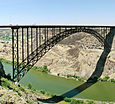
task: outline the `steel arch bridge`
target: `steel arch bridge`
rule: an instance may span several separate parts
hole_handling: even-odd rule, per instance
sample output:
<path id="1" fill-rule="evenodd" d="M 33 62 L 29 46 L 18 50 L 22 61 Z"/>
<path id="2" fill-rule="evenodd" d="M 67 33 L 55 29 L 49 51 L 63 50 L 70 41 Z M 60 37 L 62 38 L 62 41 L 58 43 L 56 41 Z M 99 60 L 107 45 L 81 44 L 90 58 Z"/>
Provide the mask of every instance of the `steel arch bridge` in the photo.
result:
<path id="1" fill-rule="evenodd" d="M 104 47 L 106 49 L 109 51 L 111 50 L 111 48 L 108 41 L 106 40 L 106 36 L 110 33 L 113 28 L 115 28 L 114 26 L 73 26 L 67 25 L 61 26 L 44 25 L 40 25 L 38 26 L 10 26 L 8 27 L 12 29 L 12 54 L 13 72 L 13 80 L 15 80 L 20 81 L 27 72 L 34 66 L 37 61 L 49 51 L 52 47 L 65 38 L 75 33 L 82 32 L 88 33 L 90 34 L 99 40 L 99 41 Z M 5 26 L 4 27 L 5 29 Z"/>

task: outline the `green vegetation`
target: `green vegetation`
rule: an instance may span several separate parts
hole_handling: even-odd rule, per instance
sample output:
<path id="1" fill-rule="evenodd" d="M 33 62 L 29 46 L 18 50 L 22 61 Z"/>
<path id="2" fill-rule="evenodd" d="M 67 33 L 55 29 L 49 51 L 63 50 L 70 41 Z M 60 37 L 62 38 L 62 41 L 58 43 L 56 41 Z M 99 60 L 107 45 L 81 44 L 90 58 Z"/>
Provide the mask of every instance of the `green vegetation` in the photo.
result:
<path id="1" fill-rule="evenodd" d="M 8 89 L 12 89 L 14 92 L 17 92 L 19 96 L 22 96 L 19 90 L 16 88 L 12 86 L 12 81 L 11 83 L 8 79 L 4 78 L 1 78 L 1 86 Z"/>
<path id="2" fill-rule="evenodd" d="M 8 80 L 4 80 L 1 82 L 1 86 L 5 88 L 10 88 L 10 84 Z"/>
<path id="3" fill-rule="evenodd" d="M 109 76 L 105 76 L 104 78 L 98 78 L 98 81 L 103 82 L 111 82 L 115 83 L 115 79 L 112 78 L 111 80 Z"/>
<path id="4" fill-rule="evenodd" d="M 75 76 L 69 75 L 67 75 L 67 78 L 72 78 L 77 80 L 81 82 L 85 82 L 89 79 L 85 78 L 82 78 L 78 76 L 73 75 Z M 110 79 L 110 77 L 108 76 L 103 77 L 105 78 L 98 78 L 98 81 L 103 82 L 111 82 L 115 83 L 115 79 Z"/>
<path id="5" fill-rule="evenodd" d="M 8 80 L 9 79 L 2 78 L 1 83 L 1 85 L 5 88 L 12 89 L 15 93 L 16 91 L 18 95 L 21 96 L 24 94 L 21 92 L 26 92 L 26 90 L 24 89 L 25 88 L 20 85 L 20 87 L 17 86 L 17 88 L 15 84 L 15 86 L 11 84 L 13 84 L 14 83 Z M 68 102 L 70 104 L 95 104 L 95 102 L 91 100 L 78 100 L 70 98 L 64 98 L 64 100 L 62 101 Z M 57 98 L 58 100 L 58 96 L 51 94 L 53 93 L 48 92 L 45 90 L 40 90 L 39 92 L 44 95 L 47 95 L 49 97 L 54 97 L 56 99 Z M 29 82 L 28 86 L 29 90 L 34 92 L 38 92 L 37 91 L 33 91 L 33 87 Z M 34 102 L 30 100 L 27 100 L 27 104 L 28 103 L 30 104 Z M 87 96 L 91 95 L 92 94 L 87 92 L 86 95 Z M 91 90 L 91 92 L 93 92 L 92 89 L 96 90 L 93 88 L 89 90 Z M 106 83 L 109 83 L 107 82 L 102 82 L 105 83 L 107 85 Z M 99 90 L 99 86 L 98 84 L 98 88 Z M 102 87 L 101 85 L 100 87 Z"/>
<path id="6" fill-rule="evenodd" d="M 19 89 L 23 92 L 25 92 L 25 89 L 23 87 L 19 87 Z"/>
<path id="7" fill-rule="evenodd" d="M 115 83 L 115 79 L 110 79 L 111 82 Z"/>
<path id="8" fill-rule="evenodd" d="M 28 89 L 32 89 L 32 85 L 30 83 L 27 85 Z"/>
<path id="9" fill-rule="evenodd" d="M 33 66 L 32 69 L 34 69 L 44 72 L 49 73 L 50 71 L 45 64 L 43 67 L 41 67 Z"/>
<path id="10" fill-rule="evenodd" d="M 17 92 L 20 97 L 23 95 L 17 90 L 15 89 L 12 90 L 15 92 Z"/>
<path id="11" fill-rule="evenodd" d="M 71 99 L 66 97 L 65 99 L 64 97 L 64 101 L 67 102 L 71 102 Z"/>
<path id="12" fill-rule="evenodd" d="M 86 103 L 82 100 L 78 100 L 72 99 L 70 103 L 71 104 L 84 104 Z"/>
<path id="13" fill-rule="evenodd" d="M 7 60 L 3 58 L 0 58 L 0 61 L 3 63 L 8 64 L 12 64 L 12 61 Z"/>
<path id="14" fill-rule="evenodd" d="M 95 104 L 94 101 L 89 101 L 88 99 L 87 104 Z"/>
<path id="15" fill-rule="evenodd" d="M 73 78 L 79 81 L 84 82 L 88 80 L 85 78 L 80 78 L 79 76 L 73 75 L 75 76 L 69 75 L 67 75 L 67 78 Z"/>
<path id="16" fill-rule="evenodd" d="M 5 34 L 0 34 L 0 39 L 4 39 L 11 40 L 12 39 L 12 35 L 9 33 Z"/>
<path id="17" fill-rule="evenodd" d="M 27 100 L 27 103 L 29 104 L 33 104 L 34 102 L 30 100 Z"/>
<path id="18" fill-rule="evenodd" d="M 33 69 L 44 72 L 49 73 L 50 71 L 45 64 L 43 67 L 32 66 L 34 67 L 30 66 L 32 65 L 27 65 L 25 69 L 29 67 L 33 67 L 30 69 Z M 8 64 L 12 64 L 12 61 L 4 59 L 5 58 L 0 58 L 0 61 L 3 63 Z M 20 66 L 23 67 L 25 65 L 23 64 Z M 16 64 L 16 63 L 17 62 L 13 63 Z"/>
<path id="19" fill-rule="evenodd" d="M 44 95 L 50 96 L 51 97 L 55 96 L 55 95 L 49 92 L 44 90 L 42 90 L 38 91 Z"/>
<path id="20" fill-rule="evenodd" d="M 84 100 L 79 100 L 68 98 L 64 98 L 65 103 L 66 102 L 69 102 L 71 104 L 88 104 L 83 101 Z M 93 104 L 93 103 L 92 102 L 92 104 Z"/>
<path id="21" fill-rule="evenodd" d="M 110 77 L 108 76 L 103 77 L 105 78 L 99 78 L 98 81 L 105 82 L 105 81 L 109 81 Z"/>

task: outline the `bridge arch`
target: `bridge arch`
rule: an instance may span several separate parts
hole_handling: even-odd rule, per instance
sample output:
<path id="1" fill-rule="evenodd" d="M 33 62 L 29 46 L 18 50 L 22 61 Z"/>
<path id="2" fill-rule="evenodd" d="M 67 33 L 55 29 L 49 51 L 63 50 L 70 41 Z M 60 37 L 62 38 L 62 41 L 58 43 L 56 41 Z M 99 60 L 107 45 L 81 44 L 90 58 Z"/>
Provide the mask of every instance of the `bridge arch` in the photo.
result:
<path id="1" fill-rule="evenodd" d="M 78 33 L 82 32 L 87 33 L 91 35 L 97 39 L 101 44 L 103 46 L 107 49 L 109 49 L 109 45 L 102 35 L 96 31 L 92 29 L 88 29 L 83 28 L 79 29 L 69 29 L 64 31 L 57 34 L 55 34 L 57 35 L 48 40 L 48 43 L 52 44 L 51 43 L 51 42 L 57 44 L 57 43 L 70 36 L 76 33 Z M 52 40 L 53 41 L 51 41 L 51 40 Z"/>
<path id="2" fill-rule="evenodd" d="M 35 63 L 43 56 L 55 45 L 59 42 L 67 37 L 76 33 L 83 32 L 90 34 L 96 38 L 104 47 L 104 48 L 109 49 L 109 46 L 105 39 L 101 34 L 96 31 L 92 29 L 83 27 L 84 28 L 79 27 L 81 28 L 74 28 L 68 29 L 68 28 L 63 31 L 60 32 L 56 34 L 50 38 L 45 40 L 45 42 L 41 44 L 41 45 L 31 52 L 32 53 L 28 55 L 30 56 L 27 56 L 24 60 L 23 59 L 21 63 L 16 65 L 14 69 L 14 71 L 18 74 L 14 75 L 13 79 L 14 78 L 18 78 L 16 79 L 18 80 L 22 79 L 20 78 L 23 77 L 25 73 L 29 71 L 30 68 L 31 70 L 32 65 L 33 67 Z M 29 61 L 25 63 L 26 60 L 27 60 Z M 27 47 L 27 52 L 28 50 L 28 45 Z M 17 36 L 16 36 L 17 38 L 19 37 Z M 27 68 L 27 70 L 24 69 Z M 28 39 L 27 40 L 28 42 Z M 24 74 L 21 74 L 22 73 Z"/>

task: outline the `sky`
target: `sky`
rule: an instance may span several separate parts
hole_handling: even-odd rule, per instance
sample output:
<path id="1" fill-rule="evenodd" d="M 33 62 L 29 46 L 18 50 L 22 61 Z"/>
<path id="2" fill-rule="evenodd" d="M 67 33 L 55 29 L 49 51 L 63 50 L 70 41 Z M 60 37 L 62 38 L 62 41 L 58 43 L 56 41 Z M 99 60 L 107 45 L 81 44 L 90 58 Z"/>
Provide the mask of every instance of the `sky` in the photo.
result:
<path id="1" fill-rule="evenodd" d="M 0 25 L 10 25 L 8 24 L 17 25 L 115 25 L 115 0 L 0 0 Z"/>

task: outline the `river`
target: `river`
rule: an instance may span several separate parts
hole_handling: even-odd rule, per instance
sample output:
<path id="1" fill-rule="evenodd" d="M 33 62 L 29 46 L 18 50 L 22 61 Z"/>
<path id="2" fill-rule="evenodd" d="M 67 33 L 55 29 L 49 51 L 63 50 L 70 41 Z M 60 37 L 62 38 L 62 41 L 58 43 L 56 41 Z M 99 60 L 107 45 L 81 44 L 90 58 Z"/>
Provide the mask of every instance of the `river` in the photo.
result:
<path id="1" fill-rule="evenodd" d="M 20 82 L 20 84 L 25 85 L 23 86 L 27 86 L 30 82 L 34 88 L 38 90 L 45 90 L 54 94 L 58 95 L 62 95 L 68 92 L 74 91 L 73 90 L 74 88 L 78 88 L 78 86 L 83 85 L 84 85 L 84 82 L 79 82 L 75 80 L 71 79 L 67 79 L 55 76 L 49 75 L 49 74 L 34 70 L 30 70 L 24 77 Z M 76 95 L 72 97 L 75 97 L 89 99 L 91 99 L 101 101 L 114 101 L 115 103 L 115 83 L 107 82 L 98 82 L 89 87 L 84 90 L 80 93 L 74 94 Z M 11 73 L 12 73 L 12 66 L 7 64 L 3 64 L 4 66 L 4 67 L 6 74 Z M 83 86 L 82 86 L 83 88 L 85 87 Z"/>

